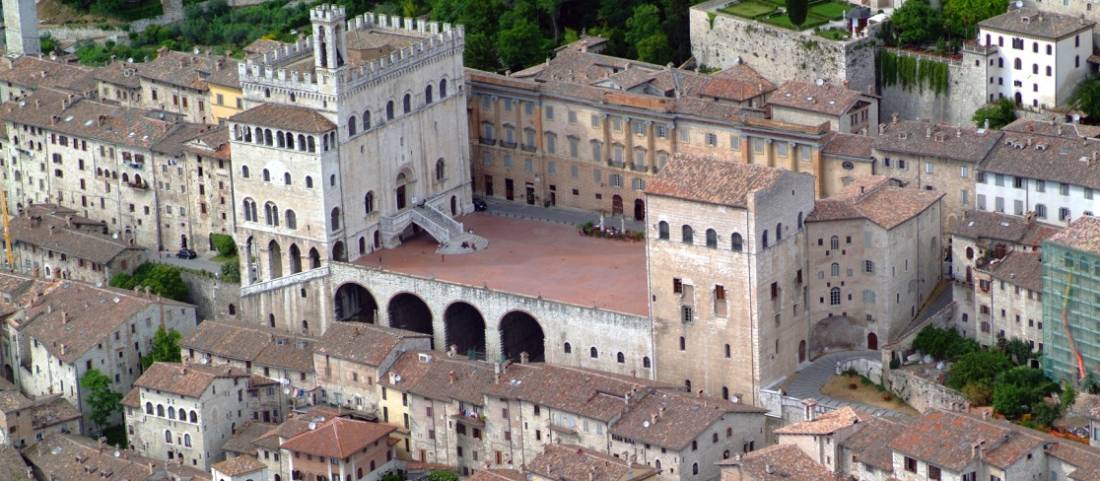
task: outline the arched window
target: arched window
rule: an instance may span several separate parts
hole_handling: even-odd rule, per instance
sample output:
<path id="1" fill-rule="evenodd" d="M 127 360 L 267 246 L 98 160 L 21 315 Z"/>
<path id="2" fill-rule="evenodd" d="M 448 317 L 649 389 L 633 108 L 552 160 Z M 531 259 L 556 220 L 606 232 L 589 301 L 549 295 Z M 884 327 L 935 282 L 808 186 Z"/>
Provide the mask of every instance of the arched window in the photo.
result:
<path id="1" fill-rule="evenodd" d="M 258 144 L 263 144 L 264 142 L 264 138 L 263 129 L 259 127 L 255 127 L 254 131 L 255 133 L 255 143 Z"/>
<path id="2" fill-rule="evenodd" d="M 563 346 L 563 349 L 564 353 L 569 354 L 572 352 L 571 344 L 569 342 L 565 342 Z"/>
<path id="3" fill-rule="evenodd" d="M 304 135 L 302 134 L 298 134 L 297 147 L 298 150 L 302 151 L 306 150 L 306 139 Z"/>
<path id="4" fill-rule="evenodd" d="M 974 251 L 972 247 L 967 247 L 966 250 L 966 258 L 971 261 L 974 257 Z"/>
<path id="5" fill-rule="evenodd" d="M 723 399 L 728 400 L 729 398 L 729 391 L 727 386 L 723 386 L 721 391 Z"/>
<path id="6" fill-rule="evenodd" d="M 262 170 L 262 180 L 265 182 L 270 182 L 270 171 L 266 168 Z"/>
<path id="7" fill-rule="evenodd" d="M 840 268 L 838 263 L 832 263 L 830 267 L 830 270 L 831 276 L 835 277 L 839 276 L 840 272 Z"/>
<path id="8" fill-rule="evenodd" d="M 438 181 L 443 181 L 445 176 L 445 162 L 443 158 L 439 158 L 436 162 L 435 167 L 435 179 Z"/>
<path id="9" fill-rule="evenodd" d="M 707 229 L 706 234 L 706 246 L 709 248 L 717 248 L 717 232 L 713 229 Z"/>
<path id="10" fill-rule="evenodd" d="M 353 115 L 349 117 L 348 124 L 348 131 L 350 137 L 356 134 L 356 117 Z"/>
<path id="11" fill-rule="evenodd" d="M 153 406 L 151 402 L 146 402 L 145 406 L 145 410 L 146 414 L 152 415 L 153 413 Z"/>
<path id="12" fill-rule="evenodd" d="M 191 447 L 191 438 L 189 433 L 185 433 L 183 439 L 185 448 L 186 447 Z"/>
<path id="13" fill-rule="evenodd" d="M 279 214 L 277 205 L 272 202 L 266 202 L 265 205 L 265 224 L 272 226 L 279 226 L 278 218 Z"/>
<path id="14" fill-rule="evenodd" d="M 443 99 L 447 97 L 447 81 L 446 79 L 442 79 L 439 84 L 439 99 Z"/>
<path id="15" fill-rule="evenodd" d="M 272 131 L 269 129 L 265 129 L 264 132 L 264 144 L 268 146 L 272 146 L 273 144 L 273 140 Z"/>
<path id="16" fill-rule="evenodd" d="M 620 352 L 618 352 L 616 356 L 617 363 L 621 364 L 625 363 L 625 357 L 624 353 Z"/>
<path id="17" fill-rule="evenodd" d="M 392 120 L 394 117 L 394 104 L 392 100 L 387 102 L 386 109 L 386 120 Z"/>
<path id="18" fill-rule="evenodd" d="M 687 225 L 682 225 L 682 242 L 685 244 L 693 244 L 693 230 L 691 226 Z"/>
<path id="19" fill-rule="evenodd" d="M 289 132 L 286 135 L 285 140 L 286 144 L 286 148 L 291 149 L 295 149 L 294 134 Z"/>
<path id="20" fill-rule="evenodd" d="M 315 152 L 316 150 L 316 144 L 315 137 L 310 135 L 307 139 L 308 148 L 308 152 Z"/>
<path id="21" fill-rule="evenodd" d="M 767 249 L 768 247 L 768 231 L 764 230 L 762 234 L 762 249 Z"/>
<path id="22" fill-rule="evenodd" d="M 160 417 L 164 417 L 165 415 L 164 406 L 159 404 L 157 406 L 157 416 Z"/>
<path id="23" fill-rule="evenodd" d="M 369 110 L 364 110 L 362 114 L 362 128 L 364 132 L 370 129 L 371 125 L 371 118 Z"/>
<path id="24" fill-rule="evenodd" d="M 735 232 L 731 236 L 731 249 L 736 252 L 741 252 L 743 249 L 743 239 L 740 234 Z"/>
<path id="25" fill-rule="evenodd" d="M 276 131 L 276 145 L 281 148 L 285 147 L 286 146 L 284 133 L 281 131 Z"/>
<path id="26" fill-rule="evenodd" d="M 841 298 L 840 287 L 833 287 L 830 291 L 830 305 L 839 305 Z"/>
<path id="27" fill-rule="evenodd" d="M 192 423 L 197 423 L 198 421 L 197 412 L 193 410 L 191 410 L 189 416 L 189 421 Z"/>
<path id="28" fill-rule="evenodd" d="M 296 229 L 297 225 L 296 224 L 296 215 L 294 211 L 288 208 L 285 212 L 285 224 L 288 229 Z"/>
<path id="29" fill-rule="evenodd" d="M 778 242 L 782 240 L 782 223 L 777 223 L 776 228 L 776 242 Z"/>
<path id="30" fill-rule="evenodd" d="M 433 101 L 433 96 L 432 85 L 430 84 L 425 87 L 425 104 L 431 104 Z"/>
<path id="31" fill-rule="evenodd" d="M 598 349 L 594 346 L 590 348 L 590 357 L 593 358 L 598 358 Z"/>
<path id="32" fill-rule="evenodd" d="M 669 230 L 669 224 L 665 221 L 660 221 L 658 224 L 658 231 L 659 239 L 664 240 L 668 240 L 670 235 Z"/>
<path id="33" fill-rule="evenodd" d="M 411 98 L 410 94 L 405 94 L 403 98 L 403 114 L 407 114 L 411 112 Z"/>
<path id="34" fill-rule="evenodd" d="M 644 355 L 643 360 L 643 368 L 650 368 L 651 366 L 651 362 L 649 357 Z"/>
<path id="35" fill-rule="evenodd" d="M 287 172 L 285 173 L 284 174 L 284 184 L 287 185 L 292 185 L 292 178 L 291 173 Z"/>
<path id="36" fill-rule="evenodd" d="M 834 235 L 830 239 L 830 249 L 835 250 L 839 248 L 839 237 Z"/>
<path id="37" fill-rule="evenodd" d="M 175 420 L 176 418 L 176 411 L 174 407 L 170 405 L 167 409 L 168 419 Z"/>
<path id="38" fill-rule="evenodd" d="M 655 462 L 655 469 L 659 471 L 661 470 L 661 463 L 660 459 L 656 459 Z"/>
<path id="39" fill-rule="evenodd" d="M 173 444 L 173 439 L 172 434 L 170 430 L 165 430 L 165 443 L 168 444 Z"/>
<path id="40" fill-rule="evenodd" d="M 340 210 L 338 207 L 334 207 L 330 214 L 330 219 L 331 229 L 334 231 L 339 230 L 340 226 Z"/>
<path id="41" fill-rule="evenodd" d="M 313 188 L 313 181 L 311 176 L 306 176 L 305 180 L 307 189 L 308 188 Z"/>
<path id="42" fill-rule="evenodd" d="M 365 214 L 369 214 L 373 213 L 375 209 L 374 202 L 374 195 L 373 191 L 370 191 L 365 194 L 364 201 Z"/>
<path id="43" fill-rule="evenodd" d="M 247 165 L 242 165 L 241 172 L 243 178 L 248 178 L 250 177 L 249 168 Z"/>
<path id="44" fill-rule="evenodd" d="M 697 475 L 699 474 L 699 470 L 698 463 L 693 463 L 692 466 L 692 473 L 693 475 Z"/>

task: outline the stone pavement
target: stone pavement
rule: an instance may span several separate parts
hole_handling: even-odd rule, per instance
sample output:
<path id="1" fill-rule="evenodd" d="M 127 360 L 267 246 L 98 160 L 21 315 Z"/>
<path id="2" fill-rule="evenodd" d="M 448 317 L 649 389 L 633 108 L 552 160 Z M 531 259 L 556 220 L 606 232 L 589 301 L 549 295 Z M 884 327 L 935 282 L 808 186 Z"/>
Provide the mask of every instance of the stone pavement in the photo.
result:
<path id="1" fill-rule="evenodd" d="M 484 198 L 488 206 L 487 213 L 501 216 L 532 220 L 548 221 L 576 226 L 590 221 L 598 225 L 600 214 L 581 210 L 561 207 L 544 207 L 534 206 L 493 198 Z M 630 216 L 624 219 L 620 216 L 605 216 L 605 225 L 612 226 L 619 229 L 624 223 L 626 229 L 632 231 L 643 231 L 645 227 L 643 222 L 634 220 Z"/>
<path id="2" fill-rule="evenodd" d="M 845 351 L 825 354 L 804 367 L 785 380 L 781 386 L 788 396 L 803 399 L 811 398 L 816 399 L 819 405 L 826 406 L 833 409 L 848 406 L 877 415 L 892 416 L 905 416 L 900 412 L 855 402 L 840 400 L 822 394 L 821 389 L 824 385 L 836 372 L 836 364 L 843 361 L 861 358 L 876 360 L 880 360 L 880 354 L 876 351 Z"/>
<path id="3" fill-rule="evenodd" d="M 204 258 L 200 255 L 194 259 L 181 259 L 176 257 L 176 252 L 165 251 L 161 251 L 155 259 L 148 259 L 152 261 L 167 264 L 189 269 L 206 271 L 210 273 L 220 275 L 221 271 L 221 263 L 210 259 Z"/>

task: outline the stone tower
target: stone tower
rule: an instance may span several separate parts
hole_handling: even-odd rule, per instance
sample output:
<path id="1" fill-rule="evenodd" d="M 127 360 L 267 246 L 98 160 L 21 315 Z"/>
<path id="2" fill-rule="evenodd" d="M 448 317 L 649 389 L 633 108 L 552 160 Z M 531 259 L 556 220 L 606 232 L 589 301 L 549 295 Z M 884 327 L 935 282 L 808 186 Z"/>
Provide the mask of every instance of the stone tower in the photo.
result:
<path id="1" fill-rule="evenodd" d="M 39 55 L 41 52 L 36 6 L 35 0 L 3 0 L 2 5 L 4 16 L 7 55 Z"/>
<path id="2" fill-rule="evenodd" d="M 346 15 L 343 7 L 329 4 L 324 4 L 311 10 L 311 20 L 313 33 L 312 37 L 315 63 L 315 68 L 334 70 L 345 65 L 346 57 Z"/>

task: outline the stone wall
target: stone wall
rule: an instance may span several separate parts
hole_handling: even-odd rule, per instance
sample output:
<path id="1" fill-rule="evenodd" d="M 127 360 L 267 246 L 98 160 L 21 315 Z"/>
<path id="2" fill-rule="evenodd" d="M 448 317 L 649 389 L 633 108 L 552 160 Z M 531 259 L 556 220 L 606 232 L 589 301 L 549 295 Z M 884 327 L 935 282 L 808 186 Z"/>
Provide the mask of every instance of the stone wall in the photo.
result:
<path id="1" fill-rule="evenodd" d="M 888 86 L 881 86 L 880 118 L 886 119 L 895 113 L 902 119 L 922 119 L 957 125 L 971 125 L 973 113 L 985 103 L 986 91 L 985 85 L 986 81 L 984 55 L 965 53 L 960 61 L 931 56 L 924 57 L 948 64 L 948 87 L 946 93 L 938 94 L 929 88 L 920 89 L 915 87 L 907 90 L 899 84 Z M 895 53 L 901 55 L 918 56 L 918 54 L 891 49 Z"/>
<path id="2" fill-rule="evenodd" d="M 238 319 L 240 315 L 240 284 L 227 283 L 209 276 L 186 271 L 181 271 L 181 278 L 188 287 L 191 301 L 195 306 L 197 319 L 201 321 L 213 319 L 223 320 L 228 319 Z"/>
<path id="3" fill-rule="evenodd" d="M 692 53 L 700 65 L 713 68 L 726 68 L 736 63 L 739 58 L 769 80 L 777 83 L 788 80 L 812 81 L 821 79 L 838 84 L 847 82 L 850 88 L 866 92 L 875 90 L 875 57 L 878 41 L 872 35 L 843 41 L 834 41 L 815 35 L 811 29 L 798 32 L 738 17 L 717 11 L 733 2 L 726 0 L 713 0 L 691 7 L 689 16 Z"/>
<path id="4" fill-rule="evenodd" d="M 915 409 L 923 413 L 933 409 L 942 409 L 954 411 L 964 411 L 969 409 L 969 403 L 960 392 L 942 385 L 934 380 L 923 377 L 907 370 L 891 370 L 887 369 L 883 381 L 885 387 Z"/>

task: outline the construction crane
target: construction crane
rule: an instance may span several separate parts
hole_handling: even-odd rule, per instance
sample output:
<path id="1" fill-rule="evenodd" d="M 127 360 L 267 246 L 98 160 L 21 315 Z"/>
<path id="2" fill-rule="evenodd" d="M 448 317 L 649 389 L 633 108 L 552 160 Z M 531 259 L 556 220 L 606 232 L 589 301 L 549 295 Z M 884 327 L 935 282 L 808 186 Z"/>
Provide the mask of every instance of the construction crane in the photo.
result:
<path id="1" fill-rule="evenodd" d="M 5 254 L 9 269 L 15 269 L 15 264 L 13 250 L 7 197 L 5 189 L 0 189 L 0 216 L 2 216 L 3 233 Z"/>

